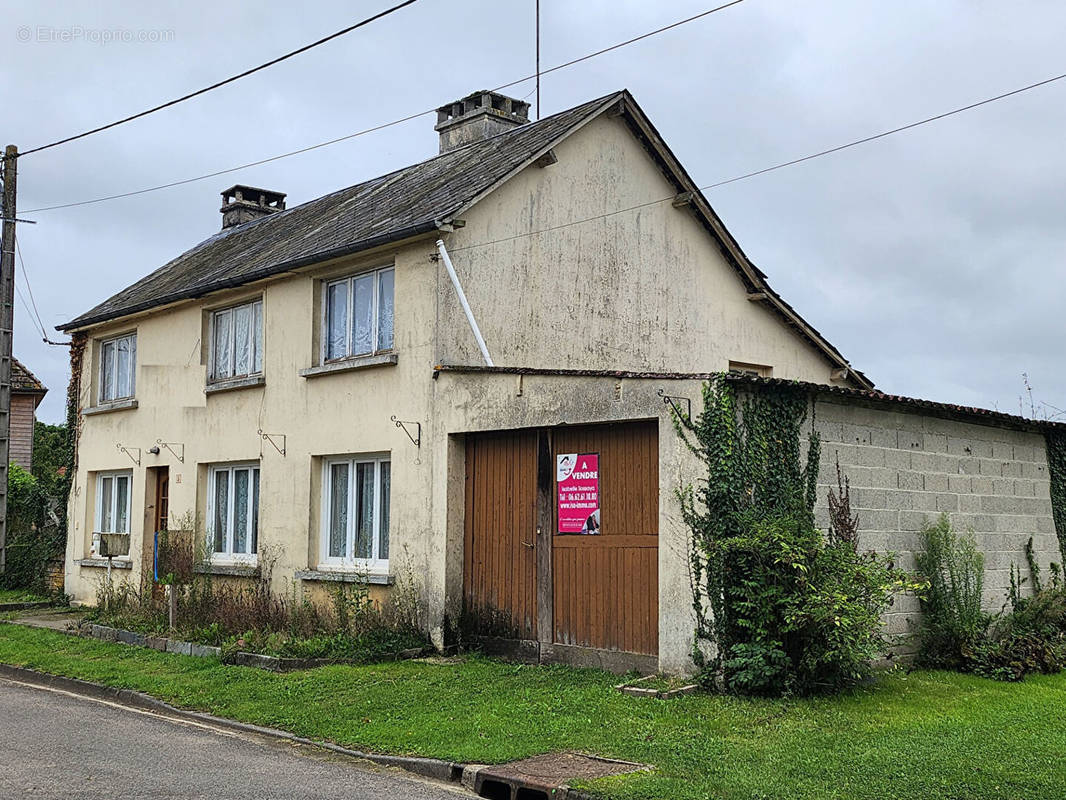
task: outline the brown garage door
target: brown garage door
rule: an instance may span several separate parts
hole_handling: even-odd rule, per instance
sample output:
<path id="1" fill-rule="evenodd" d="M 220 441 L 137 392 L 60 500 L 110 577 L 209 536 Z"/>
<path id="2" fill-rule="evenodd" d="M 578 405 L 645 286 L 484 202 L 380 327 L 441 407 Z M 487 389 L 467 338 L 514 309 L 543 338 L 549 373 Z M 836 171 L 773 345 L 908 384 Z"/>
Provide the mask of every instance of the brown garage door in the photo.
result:
<path id="1" fill-rule="evenodd" d="M 553 612 L 554 641 L 558 644 L 649 654 L 658 653 L 658 531 L 659 499 L 657 422 L 652 421 L 554 429 L 552 439 L 552 462 L 559 454 L 594 453 L 599 454 L 601 527 L 599 535 L 553 535 Z"/>
<path id="2" fill-rule="evenodd" d="M 469 621 L 477 632 L 483 635 L 530 640 L 536 639 L 537 601 L 536 567 L 537 461 L 538 432 L 534 430 L 472 435 L 467 438 L 466 457 L 466 496 L 464 570 L 464 602 Z"/>

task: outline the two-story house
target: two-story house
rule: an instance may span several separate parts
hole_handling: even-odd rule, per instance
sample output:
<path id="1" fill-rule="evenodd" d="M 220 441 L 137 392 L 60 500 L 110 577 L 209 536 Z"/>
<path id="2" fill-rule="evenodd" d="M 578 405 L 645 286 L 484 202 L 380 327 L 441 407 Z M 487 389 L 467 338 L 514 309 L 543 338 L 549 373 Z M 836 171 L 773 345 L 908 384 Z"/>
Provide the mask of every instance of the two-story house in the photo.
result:
<path id="1" fill-rule="evenodd" d="M 523 102 L 483 90 L 438 110 L 439 155 L 290 209 L 281 193 L 237 185 L 223 193 L 222 230 L 61 328 L 74 336 L 73 361 L 81 423 L 70 511 L 66 590 L 78 602 L 91 603 L 106 561 L 98 557 L 102 533 L 129 533 L 129 554 L 112 562 L 134 581 L 150 574 L 155 530 L 192 521 L 210 555 L 210 570 L 238 578 L 256 573 L 262 552 L 277 558 L 274 582 L 313 594 L 336 581 L 368 581 L 381 594 L 403 573 L 414 577 L 425 601 L 428 628 L 437 644 L 464 614 L 487 633 L 513 640 L 543 660 L 676 669 L 687 663 L 691 640 L 685 532 L 674 493 L 679 481 L 696 476 L 690 455 L 676 439 L 665 402 L 698 401 L 701 377 L 728 369 L 839 386 L 869 387 L 867 379 L 766 284 L 628 91 L 618 92 L 532 123 Z"/>

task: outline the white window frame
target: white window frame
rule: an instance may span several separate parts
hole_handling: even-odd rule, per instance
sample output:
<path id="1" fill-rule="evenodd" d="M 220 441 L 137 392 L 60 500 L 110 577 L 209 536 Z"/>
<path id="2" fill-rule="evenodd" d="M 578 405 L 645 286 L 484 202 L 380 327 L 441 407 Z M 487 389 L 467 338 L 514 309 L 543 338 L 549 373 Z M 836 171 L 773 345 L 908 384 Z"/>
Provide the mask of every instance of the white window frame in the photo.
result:
<path id="1" fill-rule="evenodd" d="M 133 487 L 133 474 L 132 470 L 111 471 L 97 472 L 95 476 L 95 509 L 94 514 L 93 533 L 111 533 L 130 534 Z M 106 478 L 112 479 L 111 488 L 110 506 L 112 515 L 116 515 L 111 526 L 112 528 L 117 520 L 117 478 L 125 478 L 127 482 L 126 505 L 126 531 L 104 530 L 103 509 L 103 486 Z"/>
<path id="2" fill-rule="evenodd" d="M 210 317 L 208 363 L 208 383 L 216 383 L 262 375 L 263 341 L 263 299 L 260 297 L 252 300 L 213 310 Z M 252 320 L 251 333 L 249 341 L 249 372 L 236 375 L 236 337 L 235 312 L 243 308 L 249 308 Z M 231 375 L 216 375 L 216 338 L 218 334 L 217 322 L 219 315 L 227 312 L 231 314 L 228 333 L 231 365 Z M 258 354 L 260 367 L 256 369 L 256 358 Z"/>
<path id="3" fill-rule="evenodd" d="M 98 346 L 99 367 L 98 372 L 98 403 L 108 403 L 131 399 L 136 396 L 136 376 L 137 336 L 135 331 L 118 336 L 100 340 Z M 123 340 L 129 340 L 130 360 L 129 395 L 117 395 L 110 397 L 105 397 L 105 371 L 108 367 L 105 356 L 105 346 L 112 344 L 116 345 Z M 118 359 L 117 354 L 113 360 L 111 385 L 114 392 L 118 391 Z"/>
<path id="4" fill-rule="evenodd" d="M 327 569 L 348 569 L 370 574 L 388 574 L 389 558 L 380 558 L 382 508 L 381 496 L 382 492 L 381 471 L 382 464 L 388 464 L 390 471 L 389 514 L 390 530 L 386 532 L 391 538 L 391 502 L 392 498 L 391 453 L 323 457 L 321 490 L 322 502 L 320 533 L 320 566 Z M 371 558 L 363 559 L 354 557 L 356 516 L 355 512 L 356 468 L 360 464 L 374 464 L 374 509 Z M 332 509 L 331 505 L 332 489 L 331 482 L 332 466 L 345 463 L 349 466 L 347 494 L 347 525 L 344 557 L 330 556 L 329 550 Z M 390 540 L 389 550 L 391 554 L 392 549 Z"/>
<path id="5" fill-rule="evenodd" d="M 394 264 L 352 274 L 339 278 L 322 281 L 321 310 L 321 335 L 320 364 L 335 363 L 350 359 L 391 352 L 395 347 L 395 310 L 396 306 L 395 287 L 395 271 Z M 371 339 L 373 348 L 368 352 L 353 353 L 354 321 L 353 317 L 354 289 L 355 281 L 371 274 L 374 278 Z M 346 312 L 347 326 L 345 355 L 328 358 L 329 332 L 329 288 L 339 284 L 347 284 L 347 305 Z M 378 348 L 379 329 L 380 277 L 387 272 L 393 273 L 393 342 L 388 348 Z"/>
<path id="6" fill-rule="evenodd" d="M 210 561 L 217 563 L 227 563 L 256 564 L 258 555 L 259 507 L 255 502 L 254 480 L 250 474 L 250 479 L 248 496 L 249 544 L 250 548 L 254 547 L 250 553 L 237 553 L 233 552 L 235 528 L 235 483 L 233 476 L 235 470 L 247 469 L 260 474 L 260 489 L 258 493 L 261 499 L 262 491 L 261 463 L 257 461 L 210 464 L 208 470 L 206 514 L 207 522 L 207 551 Z M 214 547 L 215 508 L 216 496 L 215 486 L 216 476 L 220 473 L 228 473 L 228 492 L 227 507 L 228 511 L 227 528 L 225 536 L 225 552 L 215 552 Z"/>

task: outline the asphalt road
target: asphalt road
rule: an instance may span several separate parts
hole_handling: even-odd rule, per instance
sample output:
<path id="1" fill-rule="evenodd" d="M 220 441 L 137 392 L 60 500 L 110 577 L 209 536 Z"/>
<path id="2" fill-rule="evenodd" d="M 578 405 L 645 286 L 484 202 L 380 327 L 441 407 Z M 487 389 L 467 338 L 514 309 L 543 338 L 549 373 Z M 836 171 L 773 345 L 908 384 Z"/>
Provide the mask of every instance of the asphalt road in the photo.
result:
<path id="1" fill-rule="evenodd" d="M 312 748 L 220 730 L 0 679 L 0 798 L 208 798 L 212 800 L 282 798 L 416 800 L 454 800 L 474 797 L 457 787 L 432 783 Z"/>

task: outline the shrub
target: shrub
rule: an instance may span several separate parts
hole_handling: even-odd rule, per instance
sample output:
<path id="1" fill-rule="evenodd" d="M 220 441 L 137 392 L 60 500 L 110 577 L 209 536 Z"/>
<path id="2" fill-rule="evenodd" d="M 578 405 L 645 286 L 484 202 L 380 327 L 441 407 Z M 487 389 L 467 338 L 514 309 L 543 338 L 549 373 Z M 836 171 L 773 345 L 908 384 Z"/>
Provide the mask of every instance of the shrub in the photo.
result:
<path id="1" fill-rule="evenodd" d="M 707 469 L 697 491 L 689 487 L 679 492 L 684 518 L 691 530 L 690 565 L 696 628 L 693 656 L 703 684 L 745 694 L 805 694 L 842 689 L 862 679 L 883 644 L 880 619 L 895 592 L 912 587 L 910 580 L 885 557 L 871 553 L 859 554 L 856 547 L 857 519 L 851 516 L 845 481 L 833 499 L 834 523 L 828 539 L 813 526 L 821 442 L 811 430 L 805 454 L 800 440 L 809 398 L 798 386 L 752 386 L 748 395 L 738 399 L 736 386 L 722 375 L 703 386 L 704 411 L 695 420 L 674 411 L 678 433 Z"/>
<path id="2" fill-rule="evenodd" d="M 22 589 L 38 594 L 50 594 L 50 588 L 47 584 L 47 565 L 62 554 L 64 539 L 58 511 L 59 501 L 46 492 L 39 480 L 16 463 L 10 463 L 8 475 L 8 514 L 5 570 L 0 575 L 0 586 L 13 589 Z"/>
<path id="3" fill-rule="evenodd" d="M 927 586 L 920 598 L 922 614 L 919 636 L 918 663 L 927 667 L 958 669 L 966 667 L 969 657 L 988 629 L 992 618 L 982 610 L 984 556 L 978 550 L 972 533 L 960 534 L 954 531 L 946 514 L 942 514 L 935 524 L 927 525 L 922 532 L 923 551 L 916 555 L 917 572 Z"/>
<path id="4" fill-rule="evenodd" d="M 746 533 L 724 542 L 726 605 L 731 609 L 734 625 L 744 631 L 744 638 L 727 645 L 723 660 L 728 687 L 744 694 L 810 694 L 838 690 L 858 682 L 868 674 L 871 661 L 886 649 L 881 630 L 881 615 L 890 604 L 893 593 L 909 586 L 905 575 L 884 558 L 873 553 L 860 553 L 848 542 L 831 542 L 803 519 L 782 517 L 752 522 Z"/>

